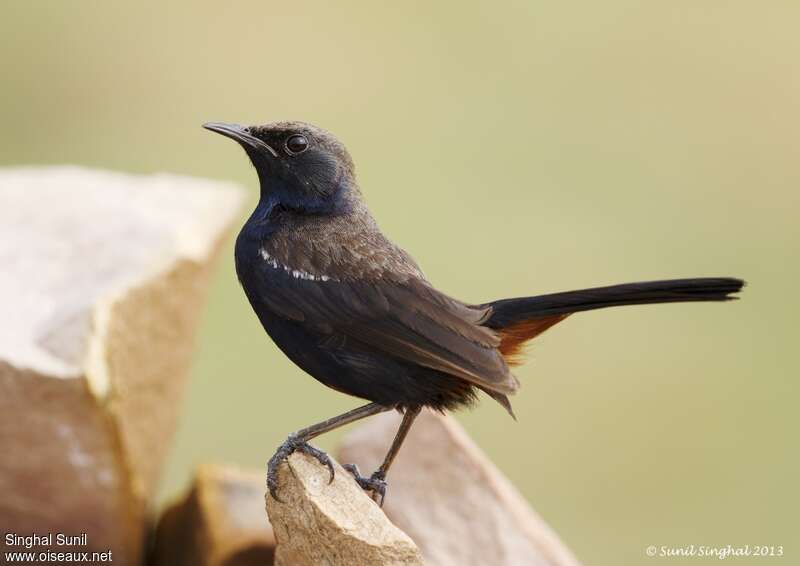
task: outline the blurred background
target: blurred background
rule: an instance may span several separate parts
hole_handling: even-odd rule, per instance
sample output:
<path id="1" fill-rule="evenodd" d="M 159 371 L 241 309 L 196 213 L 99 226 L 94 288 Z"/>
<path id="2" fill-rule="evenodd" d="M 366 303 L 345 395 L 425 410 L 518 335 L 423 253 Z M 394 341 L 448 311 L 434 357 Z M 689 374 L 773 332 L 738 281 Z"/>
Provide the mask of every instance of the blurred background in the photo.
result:
<path id="1" fill-rule="evenodd" d="M 491 401 L 459 417 L 474 438 L 587 565 L 643 564 L 646 545 L 786 545 L 787 563 L 796 561 L 798 490 L 798 300 L 800 68 L 797 2 L 609 2 L 290 3 L 286 2 L 6 2 L 0 24 L 2 74 L 0 160 L 4 165 L 69 163 L 141 173 L 165 171 L 237 181 L 248 188 L 254 206 L 258 181 L 239 146 L 199 128 L 210 119 L 255 124 L 284 118 L 311 121 L 336 133 L 352 151 L 365 195 L 384 231 L 414 255 L 435 285 L 460 299 L 476 301 L 653 278 L 732 275 L 749 280 L 742 301 L 731 304 L 638 307 L 577 315 L 534 343 L 529 363 L 517 371 L 524 387 L 514 400 L 518 423 Z M 355 406 L 360 402 L 322 387 L 283 357 L 262 331 L 235 280 L 230 242 L 224 252 L 199 334 L 196 361 L 173 454 L 164 475 L 162 502 L 180 493 L 199 462 L 226 461 L 260 469 L 286 433 Z M 335 447 L 339 433 L 320 439 L 322 448 Z"/>

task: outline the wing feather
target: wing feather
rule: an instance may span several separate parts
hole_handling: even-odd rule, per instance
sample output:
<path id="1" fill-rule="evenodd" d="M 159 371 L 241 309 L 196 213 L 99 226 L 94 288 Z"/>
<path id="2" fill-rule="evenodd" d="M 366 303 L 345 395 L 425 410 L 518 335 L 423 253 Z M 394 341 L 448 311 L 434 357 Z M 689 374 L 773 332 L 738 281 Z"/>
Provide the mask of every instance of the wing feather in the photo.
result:
<path id="1" fill-rule="evenodd" d="M 491 311 L 485 308 L 468 306 L 439 292 L 422 279 L 410 278 L 400 281 L 387 279 L 322 281 L 297 278 L 286 272 L 276 286 L 276 269 L 269 273 L 270 285 L 265 285 L 263 301 L 277 315 L 334 335 L 349 336 L 386 354 L 458 377 L 486 389 L 504 394 L 513 393 L 518 389 L 518 381 L 511 373 L 499 349 L 500 339 L 494 331 L 481 325 Z"/>

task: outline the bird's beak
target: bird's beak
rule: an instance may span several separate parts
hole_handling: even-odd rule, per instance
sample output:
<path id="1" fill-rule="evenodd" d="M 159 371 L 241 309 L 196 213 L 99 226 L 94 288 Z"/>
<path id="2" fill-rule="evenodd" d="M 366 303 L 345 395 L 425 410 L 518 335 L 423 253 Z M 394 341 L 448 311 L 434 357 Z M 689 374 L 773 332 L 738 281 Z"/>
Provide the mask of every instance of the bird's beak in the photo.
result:
<path id="1" fill-rule="evenodd" d="M 206 129 L 215 132 L 239 142 L 241 145 L 255 149 L 263 150 L 269 153 L 274 157 L 278 157 L 277 153 L 272 147 L 250 133 L 248 128 L 235 124 L 219 122 L 209 122 L 202 125 Z"/>

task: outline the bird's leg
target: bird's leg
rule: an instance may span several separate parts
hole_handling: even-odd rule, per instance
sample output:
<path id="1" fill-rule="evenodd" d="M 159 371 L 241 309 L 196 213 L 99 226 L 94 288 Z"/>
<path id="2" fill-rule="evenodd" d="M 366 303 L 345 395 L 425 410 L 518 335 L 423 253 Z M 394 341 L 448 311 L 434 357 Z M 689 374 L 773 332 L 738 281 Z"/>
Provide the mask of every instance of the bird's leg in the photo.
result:
<path id="1" fill-rule="evenodd" d="M 332 462 L 326 453 L 310 445 L 308 441 L 322 434 L 358 420 L 392 409 L 392 407 L 371 403 L 297 431 L 289 435 L 286 441 L 279 446 L 276 452 L 270 459 L 267 466 L 267 483 L 268 489 L 273 498 L 280 501 L 277 495 L 277 474 L 280 464 L 296 451 L 305 453 L 315 458 L 329 469 L 331 482 L 334 477 L 334 470 Z"/>
<path id="2" fill-rule="evenodd" d="M 354 476 L 357 483 L 364 489 L 372 492 L 373 496 L 376 500 L 380 497 L 379 503 L 382 507 L 387 485 L 385 479 L 389 469 L 401 447 L 415 419 L 419 415 L 421 408 L 419 407 L 406 409 L 401 423 L 390 448 L 379 469 L 372 474 L 369 478 L 362 476 L 355 464 L 347 464 L 342 466 Z"/>

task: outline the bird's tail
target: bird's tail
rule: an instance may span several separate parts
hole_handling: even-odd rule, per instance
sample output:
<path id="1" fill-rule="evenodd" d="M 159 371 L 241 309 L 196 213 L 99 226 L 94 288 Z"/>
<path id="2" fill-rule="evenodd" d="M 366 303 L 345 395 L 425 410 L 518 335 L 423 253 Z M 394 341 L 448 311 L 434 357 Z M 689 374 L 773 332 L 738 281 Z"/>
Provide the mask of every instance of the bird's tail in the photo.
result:
<path id="1" fill-rule="evenodd" d="M 726 301 L 736 299 L 732 294 L 740 291 L 744 284 L 743 280 L 732 278 L 693 278 L 631 283 L 529 297 L 498 300 L 481 306 L 492 308 L 491 314 L 483 324 L 497 331 L 501 339 L 500 350 L 510 364 L 520 363 L 519 356 L 523 344 L 573 313 L 615 306 L 660 303 L 706 301 Z"/>

